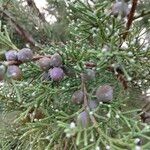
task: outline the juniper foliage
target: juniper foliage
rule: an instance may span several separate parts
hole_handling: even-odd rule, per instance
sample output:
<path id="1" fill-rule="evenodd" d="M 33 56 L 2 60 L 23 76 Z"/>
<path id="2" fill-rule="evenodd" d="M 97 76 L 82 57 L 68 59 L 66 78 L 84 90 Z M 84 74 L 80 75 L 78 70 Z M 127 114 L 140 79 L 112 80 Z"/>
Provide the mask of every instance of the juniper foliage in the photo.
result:
<path id="1" fill-rule="evenodd" d="M 149 0 L 144 2 L 139 0 L 134 18 L 132 18 L 132 25 L 128 31 L 126 27 L 128 19 L 116 18 L 111 15 L 111 8 L 114 1 L 105 1 L 101 0 L 85 1 L 78 0 L 72 1 L 58 1 L 60 0 L 47 1 L 49 13 L 55 15 L 57 21 L 52 24 L 46 21 L 44 16 L 38 9 L 33 0 L 27 0 L 26 5 L 22 5 L 23 1 L 16 1 L 2 0 L 0 7 L 1 16 L 0 33 L 0 53 L 1 65 L 7 66 L 11 63 L 17 63 L 23 72 L 23 77 L 21 81 L 13 80 L 7 77 L 1 82 L 0 89 L 0 99 L 2 114 L 0 134 L 0 143 L 1 149 L 8 150 L 12 149 L 17 150 L 39 149 L 40 150 L 90 150 L 109 149 L 114 150 L 139 149 L 148 150 L 150 146 L 150 125 L 142 116 L 149 111 L 149 104 L 146 100 L 142 100 L 142 93 L 149 89 L 150 77 L 150 52 L 148 34 L 149 36 L 149 14 L 148 9 L 142 10 L 149 4 Z M 33 61 L 23 63 L 6 61 L 4 56 L 5 52 L 11 49 L 19 50 L 27 45 L 32 48 L 35 56 L 45 56 L 50 57 L 57 52 L 62 57 L 63 63 L 61 67 L 65 73 L 65 77 L 61 81 L 57 82 L 49 79 L 43 80 L 43 72 L 36 62 L 37 57 L 32 59 Z M 88 102 L 96 99 L 96 90 L 99 86 L 109 84 L 113 89 L 113 100 L 109 103 L 100 102 L 96 108 L 92 109 L 88 107 Z M 73 93 L 78 90 L 82 90 L 84 97 L 83 104 L 77 105 L 71 101 Z M 86 68 L 93 69 L 96 73 L 94 79 L 85 81 L 83 77 Z M 141 42 L 142 37 L 146 40 Z M 127 37 L 123 37 L 127 32 Z M 81 121 L 85 126 L 80 123 Z"/>

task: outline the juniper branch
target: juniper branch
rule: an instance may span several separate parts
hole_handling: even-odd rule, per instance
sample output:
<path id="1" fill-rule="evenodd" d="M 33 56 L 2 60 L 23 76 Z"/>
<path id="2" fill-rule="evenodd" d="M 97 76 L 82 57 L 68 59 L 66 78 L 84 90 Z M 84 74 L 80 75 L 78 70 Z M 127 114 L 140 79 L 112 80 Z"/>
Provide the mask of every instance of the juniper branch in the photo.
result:
<path id="1" fill-rule="evenodd" d="M 1 10 L 0 9 L 0 13 L 1 11 L 5 16 L 9 18 L 13 24 L 16 31 L 24 40 L 28 42 L 33 46 L 35 46 L 37 42 L 36 42 L 30 33 L 28 32 L 16 22 L 8 12 Z"/>
<path id="2" fill-rule="evenodd" d="M 44 15 L 43 15 L 37 7 L 34 1 L 35 0 L 26 0 L 29 7 L 33 9 L 33 11 L 34 9 L 40 19 L 44 22 L 46 22 Z"/>
<path id="3" fill-rule="evenodd" d="M 138 2 L 138 0 L 133 0 L 132 3 L 131 11 L 130 12 L 128 16 L 128 20 L 126 26 L 126 31 L 123 36 L 124 41 L 125 40 L 128 34 L 128 32 L 131 26 L 134 19 L 135 10 L 136 10 Z"/>
<path id="4" fill-rule="evenodd" d="M 0 64 L 7 65 L 5 66 L 12 65 L 19 65 L 24 63 L 26 62 L 16 61 L 3 61 L 5 62 L 0 62 Z M 36 57 L 35 55 L 31 61 L 36 61 L 44 57 L 45 57 L 51 58 L 51 55 L 44 55 L 46 56 L 42 55 L 37 55 Z"/>

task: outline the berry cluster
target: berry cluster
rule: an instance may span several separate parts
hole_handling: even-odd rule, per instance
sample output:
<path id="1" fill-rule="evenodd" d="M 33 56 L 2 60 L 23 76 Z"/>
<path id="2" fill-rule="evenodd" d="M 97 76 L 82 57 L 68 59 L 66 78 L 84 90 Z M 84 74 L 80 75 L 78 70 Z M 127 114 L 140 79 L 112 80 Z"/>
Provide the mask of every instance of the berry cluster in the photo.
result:
<path id="1" fill-rule="evenodd" d="M 44 71 L 42 78 L 44 80 L 48 80 L 52 79 L 53 81 L 57 81 L 57 82 L 63 79 L 65 74 L 63 69 L 62 68 L 62 57 L 58 54 L 57 53 L 51 56 L 53 57 L 50 58 L 44 57 L 38 60 L 38 64 L 42 71 Z"/>
<path id="2" fill-rule="evenodd" d="M 31 49 L 27 48 L 25 48 L 21 49 L 21 50 L 17 52 L 16 50 L 10 50 L 5 53 L 5 57 L 7 61 L 18 61 L 23 63 L 26 62 L 31 61 L 33 57 L 33 53 Z M 0 64 L 0 81 L 4 79 L 6 75 L 7 78 L 10 78 L 16 80 L 20 80 L 22 77 L 22 72 L 18 65 L 9 65 L 8 67 L 4 66 L 6 65 Z"/>
<path id="3" fill-rule="evenodd" d="M 5 53 L 5 55 L 6 61 L 10 62 L 12 62 L 8 64 L 6 63 L 6 65 L 2 63 L 1 65 L 0 63 L 0 81 L 4 79 L 5 77 L 10 78 L 14 80 L 20 80 L 22 77 L 22 72 L 18 65 L 22 63 L 25 63 L 29 61 L 34 60 L 33 53 L 31 49 L 27 48 L 23 48 L 17 52 L 16 50 L 10 50 Z M 38 62 L 37 60 L 38 65 L 43 72 L 42 79 L 43 80 L 50 80 L 56 81 L 58 82 L 64 78 L 65 74 L 63 68 L 62 70 L 63 66 L 62 57 L 57 53 L 55 53 L 55 54 L 51 56 L 51 58 L 45 56 L 43 57 L 39 57 Z"/>
<path id="4" fill-rule="evenodd" d="M 5 53 L 6 60 L 9 61 L 18 61 L 16 60 L 23 62 L 27 62 L 31 60 L 32 60 L 33 56 L 33 53 L 31 49 L 27 48 L 24 48 L 18 51 L 18 52 L 14 50 L 10 50 Z"/>
<path id="5" fill-rule="evenodd" d="M 88 100 L 88 106 L 89 110 L 93 110 L 94 109 L 98 106 L 99 102 L 108 103 L 112 101 L 113 99 L 113 90 L 112 86 L 106 84 L 106 85 L 99 86 L 96 91 L 96 95 L 95 93 L 96 99 L 94 100 Z M 88 112 L 85 110 L 83 111 L 78 115 L 77 120 L 77 124 L 78 124 L 83 127 L 87 127 L 89 124 L 89 119 L 90 121 L 89 117 L 90 119 Z M 72 99 L 72 102 L 76 104 L 83 104 L 84 102 L 84 92 L 82 90 L 78 90 L 74 92 L 71 99 Z"/>

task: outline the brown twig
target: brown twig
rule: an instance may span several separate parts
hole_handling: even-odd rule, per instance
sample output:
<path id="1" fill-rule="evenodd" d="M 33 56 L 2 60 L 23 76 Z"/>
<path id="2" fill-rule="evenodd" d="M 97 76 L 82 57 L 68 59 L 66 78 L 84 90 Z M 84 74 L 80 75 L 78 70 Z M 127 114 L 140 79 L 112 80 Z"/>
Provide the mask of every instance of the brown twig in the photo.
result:
<path id="1" fill-rule="evenodd" d="M 84 105 L 83 103 L 85 111 L 89 113 L 88 106 L 87 92 L 85 85 L 84 77 L 82 73 L 81 76 L 81 83 L 82 81 L 81 87 L 84 94 Z M 92 115 L 90 115 L 90 118 L 95 128 L 100 135 L 100 129 L 98 128 L 98 124 L 94 116 Z"/>
<path id="2" fill-rule="evenodd" d="M 12 65 L 19 65 L 27 62 L 15 61 L 3 61 L 5 62 L 0 62 L 2 64 L 7 65 L 5 66 Z M 47 56 L 41 55 L 37 55 L 39 56 L 34 56 L 32 60 L 30 61 L 36 61 L 40 59 L 41 58 L 46 57 L 51 58 L 51 55 L 45 55 Z"/>
<path id="3" fill-rule="evenodd" d="M 140 116 L 142 121 L 145 122 L 146 122 L 146 120 L 150 118 L 150 102 L 149 101 L 147 102 L 146 103 L 142 108 L 142 111 L 140 113 L 142 114 Z"/>
<path id="4" fill-rule="evenodd" d="M 134 17 L 135 11 L 137 6 L 138 0 L 132 0 L 132 5 L 131 10 L 128 16 L 128 20 L 126 26 L 126 31 L 123 36 L 123 40 L 125 40 L 128 34 L 130 28 L 134 19 Z"/>
<path id="5" fill-rule="evenodd" d="M 65 142 L 63 150 L 67 150 L 68 146 L 68 141 L 69 140 L 65 139 Z"/>
<path id="6" fill-rule="evenodd" d="M 98 127 L 98 123 L 93 115 L 90 115 L 90 118 L 95 128 L 100 135 L 101 133 L 101 132 L 99 128 Z"/>
<path id="7" fill-rule="evenodd" d="M 124 76 L 124 74 L 122 70 L 118 68 L 117 70 L 116 68 L 116 72 L 113 67 L 108 67 L 108 70 L 112 72 L 117 78 L 117 79 L 122 85 L 125 91 L 126 90 L 128 89 L 128 82 L 126 80 Z"/>
<path id="8" fill-rule="evenodd" d="M 90 62 L 86 62 L 85 65 L 87 68 L 91 68 L 96 67 L 96 63 Z"/>
<path id="9" fill-rule="evenodd" d="M 85 85 L 84 75 L 82 73 L 81 76 L 81 88 L 84 94 L 84 103 L 85 111 L 88 105 L 87 93 Z"/>
<path id="10" fill-rule="evenodd" d="M 33 9 L 37 14 L 40 19 L 44 22 L 46 22 L 44 15 L 40 12 L 35 3 L 34 0 L 26 0 L 29 7 Z"/>
<path id="11" fill-rule="evenodd" d="M 28 42 L 33 46 L 35 46 L 36 42 L 37 43 L 29 32 L 28 32 L 15 21 L 8 12 L 0 10 L 0 12 L 2 12 L 5 16 L 9 18 L 13 24 L 16 31 L 24 40 Z"/>

